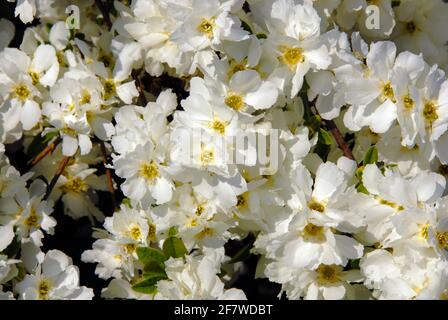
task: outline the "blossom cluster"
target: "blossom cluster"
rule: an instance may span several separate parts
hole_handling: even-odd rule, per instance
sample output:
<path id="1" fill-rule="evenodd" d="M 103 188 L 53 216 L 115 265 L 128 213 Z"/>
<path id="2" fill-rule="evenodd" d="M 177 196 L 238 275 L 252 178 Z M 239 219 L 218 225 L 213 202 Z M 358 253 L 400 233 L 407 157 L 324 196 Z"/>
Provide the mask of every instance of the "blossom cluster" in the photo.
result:
<path id="1" fill-rule="evenodd" d="M 10 20 L 0 19 L 0 299 L 94 299 L 94 290 L 82 285 L 79 269 L 68 255 L 47 245 L 59 225 L 56 210 L 74 220 L 88 219 L 91 226 L 91 248 L 80 254 L 81 263 L 95 264 L 95 276 L 108 281 L 105 288 L 94 288 L 98 299 L 246 299 L 245 287 L 232 287 L 250 257 L 256 257 L 256 272 L 250 276 L 278 284 L 278 298 L 295 299 L 448 299 L 448 80 L 445 72 L 448 68 L 448 3 L 438 0 L 175 0 L 89 1 L 17 0 Z M 245 243 L 237 254 L 229 255 L 229 244 Z M 185 147 L 185 136 L 191 137 L 192 149 Z M 105 209 L 104 202 L 111 202 L 112 213 Z M 25 24 L 23 36 L 15 27 Z M 221 144 L 236 138 L 237 144 Z M 244 161 L 230 161 L 231 155 Z M 378 26 L 367 23 L 377 19 Z"/>

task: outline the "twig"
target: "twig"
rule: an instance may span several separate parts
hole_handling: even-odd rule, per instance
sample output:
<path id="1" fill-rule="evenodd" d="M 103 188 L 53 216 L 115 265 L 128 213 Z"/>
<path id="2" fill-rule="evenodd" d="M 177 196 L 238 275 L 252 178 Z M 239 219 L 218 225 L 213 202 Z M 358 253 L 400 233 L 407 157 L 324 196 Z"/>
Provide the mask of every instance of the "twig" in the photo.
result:
<path id="1" fill-rule="evenodd" d="M 345 140 L 337 126 L 333 120 L 325 120 L 323 119 L 324 124 L 331 133 L 336 141 L 339 147 L 342 151 L 345 157 L 346 157 L 352 160 L 356 160 L 348 144 Z"/>
<path id="2" fill-rule="evenodd" d="M 107 153 L 105 145 L 103 141 L 100 141 L 100 145 L 103 158 L 103 163 L 108 181 L 108 186 L 111 197 L 112 205 L 115 211 L 116 205 L 115 190 L 114 188 L 112 175 L 111 170 L 107 167 L 108 161 L 107 157 Z"/>
<path id="3" fill-rule="evenodd" d="M 34 166 L 47 156 L 49 154 L 53 152 L 54 150 L 62 140 L 61 137 L 57 137 L 56 140 L 55 140 L 51 143 L 34 158 L 31 162 L 31 166 Z"/>
<path id="4" fill-rule="evenodd" d="M 356 160 L 348 144 L 345 140 L 342 134 L 333 120 L 326 120 L 321 118 L 323 123 L 326 127 L 331 133 L 339 147 L 342 151 L 345 157 L 346 157 L 352 160 L 357 161 Z M 315 101 L 313 101 L 310 105 L 311 109 L 313 110 L 315 114 L 320 116 L 318 111 L 315 105 Z"/>
<path id="5" fill-rule="evenodd" d="M 60 176 L 61 176 L 65 169 L 68 164 L 71 157 L 65 156 L 64 156 L 60 163 L 58 168 L 50 183 L 47 188 L 47 191 L 45 195 L 44 200 L 46 200 L 48 199 L 58 180 Z"/>

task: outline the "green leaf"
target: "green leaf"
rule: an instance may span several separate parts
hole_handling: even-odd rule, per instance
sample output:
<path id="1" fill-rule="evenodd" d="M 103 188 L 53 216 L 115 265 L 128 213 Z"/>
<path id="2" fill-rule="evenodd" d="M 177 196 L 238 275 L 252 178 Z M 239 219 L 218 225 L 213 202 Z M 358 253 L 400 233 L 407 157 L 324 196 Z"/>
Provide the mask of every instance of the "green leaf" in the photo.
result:
<path id="1" fill-rule="evenodd" d="M 157 273 L 161 274 L 165 274 L 164 265 L 154 260 L 152 260 L 150 261 L 144 265 L 143 272 L 144 276 L 148 274 Z"/>
<path id="2" fill-rule="evenodd" d="M 187 250 L 183 242 L 180 238 L 171 236 L 166 239 L 163 244 L 163 251 L 166 257 L 180 258 L 187 254 Z"/>
<path id="3" fill-rule="evenodd" d="M 137 255 L 140 261 L 145 265 L 151 262 L 151 261 L 155 261 L 158 263 L 163 265 L 166 260 L 166 258 L 164 254 L 161 250 L 153 248 L 147 247 L 140 247 L 135 251 L 137 251 Z"/>
<path id="4" fill-rule="evenodd" d="M 178 232 L 178 230 L 176 226 L 174 226 L 170 228 L 168 232 L 168 236 L 171 237 L 177 236 Z"/>
<path id="5" fill-rule="evenodd" d="M 134 284 L 132 287 L 133 290 L 142 293 L 149 294 L 153 294 L 155 293 L 157 289 L 156 285 L 158 281 L 162 280 L 167 278 L 165 274 L 155 273 L 149 273 L 151 274 L 146 274 L 142 280 Z"/>
<path id="6" fill-rule="evenodd" d="M 330 146 L 333 142 L 332 138 L 329 132 L 322 128 L 320 128 L 319 131 L 318 142 L 322 143 L 322 144 Z"/>
<path id="7" fill-rule="evenodd" d="M 376 146 L 371 146 L 373 147 L 370 147 L 365 156 L 363 163 L 365 165 L 378 163 L 378 151 Z"/>
<path id="8" fill-rule="evenodd" d="M 28 148 L 28 155 L 32 157 L 36 156 L 38 154 L 44 149 L 46 148 L 48 144 L 52 139 L 58 135 L 58 134 L 57 130 L 53 132 L 49 132 L 45 135 L 44 136 L 40 135 L 35 136 Z"/>
<path id="9" fill-rule="evenodd" d="M 259 39 L 266 39 L 267 37 L 267 35 L 262 33 L 259 33 L 255 36 Z"/>
<path id="10" fill-rule="evenodd" d="M 362 183 L 359 183 L 356 187 L 356 188 L 359 193 L 363 193 L 367 195 L 371 194 L 369 192 Z"/>

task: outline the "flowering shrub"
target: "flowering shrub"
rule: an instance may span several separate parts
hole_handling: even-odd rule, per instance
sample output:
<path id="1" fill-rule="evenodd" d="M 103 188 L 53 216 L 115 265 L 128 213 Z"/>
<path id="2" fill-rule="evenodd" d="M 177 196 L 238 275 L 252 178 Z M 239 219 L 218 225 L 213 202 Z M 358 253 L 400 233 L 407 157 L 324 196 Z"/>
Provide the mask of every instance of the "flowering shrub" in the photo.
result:
<path id="1" fill-rule="evenodd" d="M 448 173 L 448 82 L 445 72 L 448 67 L 448 4 L 438 0 L 357 0 L 160 0 L 102 1 L 8 0 L 0 4 L 11 16 L 0 19 L 0 299 L 246 299 L 248 288 L 238 282 L 250 261 L 257 263 L 248 276 L 277 284 L 276 296 L 289 299 L 448 299 L 448 202 L 445 177 Z M 81 232 L 89 247 L 73 259 L 53 240 L 66 222 L 88 226 L 88 232 Z M 103 279 L 92 289 L 81 280 L 87 277 Z"/>

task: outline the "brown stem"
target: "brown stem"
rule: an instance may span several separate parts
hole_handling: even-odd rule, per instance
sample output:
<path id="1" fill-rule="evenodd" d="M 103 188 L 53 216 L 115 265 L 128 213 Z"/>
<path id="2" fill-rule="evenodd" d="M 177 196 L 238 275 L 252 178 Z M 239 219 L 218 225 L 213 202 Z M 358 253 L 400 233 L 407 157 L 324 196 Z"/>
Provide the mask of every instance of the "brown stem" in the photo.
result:
<path id="1" fill-rule="evenodd" d="M 339 147 L 342 151 L 345 157 L 346 157 L 352 160 L 357 161 L 356 160 L 348 144 L 345 140 L 342 134 L 333 120 L 326 120 L 321 118 L 326 127 L 331 133 L 333 137 L 336 141 Z M 318 111 L 315 105 L 315 101 L 313 101 L 310 106 L 312 110 L 313 110 L 315 114 L 320 116 Z"/>
<path id="2" fill-rule="evenodd" d="M 51 143 L 34 158 L 31 162 L 31 166 L 34 166 L 47 156 L 49 154 L 53 152 L 54 150 L 62 140 L 61 137 L 58 137 Z"/>
<path id="3" fill-rule="evenodd" d="M 48 199 L 58 180 L 60 176 L 61 176 L 69 162 L 71 158 L 72 157 L 64 156 L 60 163 L 56 172 L 47 188 L 47 191 L 45 195 L 44 200 L 46 200 Z"/>
<path id="4" fill-rule="evenodd" d="M 114 188 L 113 179 L 111 171 L 107 166 L 108 162 L 107 153 L 105 145 L 103 141 L 100 141 L 100 145 L 103 158 L 103 163 L 108 181 L 108 186 L 111 197 L 112 205 L 115 211 L 116 205 L 115 190 Z"/>
<path id="5" fill-rule="evenodd" d="M 323 120 L 324 123 L 327 128 L 331 133 L 336 141 L 339 147 L 342 151 L 345 157 L 346 157 L 352 160 L 356 160 L 348 144 L 345 140 L 342 134 L 333 120 Z"/>

